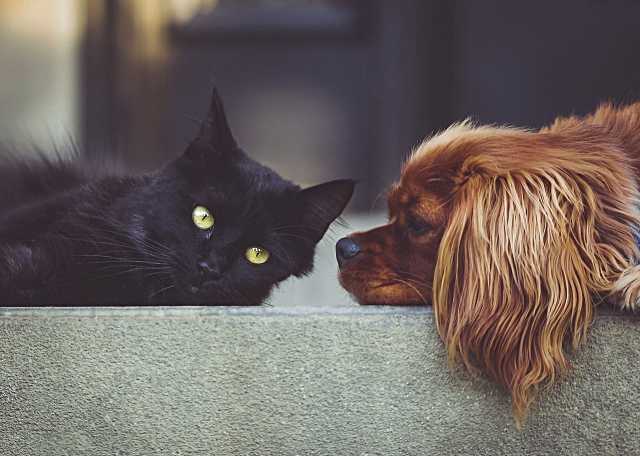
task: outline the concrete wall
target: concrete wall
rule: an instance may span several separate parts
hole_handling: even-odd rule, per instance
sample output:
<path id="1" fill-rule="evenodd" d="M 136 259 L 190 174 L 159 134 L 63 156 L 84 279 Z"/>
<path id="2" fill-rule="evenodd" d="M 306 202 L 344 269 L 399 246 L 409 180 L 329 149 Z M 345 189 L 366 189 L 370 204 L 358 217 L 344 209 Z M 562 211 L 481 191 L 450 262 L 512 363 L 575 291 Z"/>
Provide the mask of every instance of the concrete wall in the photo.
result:
<path id="1" fill-rule="evenodd" d="M 448 455 L 452 454 L 497 455 L 590 455 L 640 454 L 640 318 L 603 313 L 595 322 L 588 344 L 575 358 L 575 372 L 559 386 L 544 395 L 521 433 L 514 428 L 507 396 L 492 384 L 449 369 L 428 308 L 354 307 L 325 308 L 234 308 L 0 309 L 0 455 L 80 455 Z"/>

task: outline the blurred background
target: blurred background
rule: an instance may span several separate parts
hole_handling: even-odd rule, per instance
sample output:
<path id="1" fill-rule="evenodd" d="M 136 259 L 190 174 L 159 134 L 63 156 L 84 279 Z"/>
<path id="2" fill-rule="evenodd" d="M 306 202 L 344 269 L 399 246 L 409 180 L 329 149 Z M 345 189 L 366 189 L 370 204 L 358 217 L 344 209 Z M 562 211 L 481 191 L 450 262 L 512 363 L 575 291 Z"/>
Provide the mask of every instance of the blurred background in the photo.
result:
<path id="1" fill-rule="evenodd" d="M 424 137 L 456 120 L 470 116 L 483 123 L 506 123 L 536 128 L 549 122 L 558 114 L 587 113 L 603 100 L 625 101 L 640 100 L 640 2 L 633 0 L 539 0 L 535 2 L 443 0 L 0 0 L 0 140 L 15 144 L 35 143 L 46 150 L 75 140 L 85 154 L 117 154 L 134 172 L 151 169 L 181 153 L 205 112 L 213 80 L 223 95 L 232 127 L 241 145 L 255 158 L 305 186 L 338 177 L 356 177 L 360 182 L 346 217 L 352 229 L 369 226 L 384 219 L 384 190 L 397 176 L 402 160 Z M 274 300 L 305 301 L 311 292 L 328 304 L 345 299 L 325 293 L 336 288 L 332 241 L 346 231 L 339 227 L 321 246 L 317 274 L 295 286 L 288 283 Z"/>

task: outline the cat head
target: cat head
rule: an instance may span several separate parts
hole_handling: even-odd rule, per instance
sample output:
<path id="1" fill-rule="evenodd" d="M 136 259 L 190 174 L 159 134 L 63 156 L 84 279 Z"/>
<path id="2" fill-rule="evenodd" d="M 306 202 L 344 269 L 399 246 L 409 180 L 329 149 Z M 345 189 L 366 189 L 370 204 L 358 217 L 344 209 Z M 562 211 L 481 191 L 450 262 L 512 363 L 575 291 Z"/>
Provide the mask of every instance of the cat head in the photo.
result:
<path id="1" fill-rule="evenodd" d="M 272 170 L 249 158 L 238 146 L 229 127 L 220 97 L 214 88 L 209 110 L 196 138 L 191 142 L 182 156 L 167 166 L 155 177 L 154 190 L 147 198 L 154 198 L 153 211 L 144 217 L 145 242 L 162 244 L 172 252 L 168 261 L 172 270 L 172 298 L 185 303 L 247 305 L 260 304 L 269 294 L 273 286 L 292 275 L 301 276 L 311 271 L 316 246 L 330 225 L 340 214 L 350 199 L 354 189 L 354 180 L 337 180 L 304 189 L 282 178 Z"/>

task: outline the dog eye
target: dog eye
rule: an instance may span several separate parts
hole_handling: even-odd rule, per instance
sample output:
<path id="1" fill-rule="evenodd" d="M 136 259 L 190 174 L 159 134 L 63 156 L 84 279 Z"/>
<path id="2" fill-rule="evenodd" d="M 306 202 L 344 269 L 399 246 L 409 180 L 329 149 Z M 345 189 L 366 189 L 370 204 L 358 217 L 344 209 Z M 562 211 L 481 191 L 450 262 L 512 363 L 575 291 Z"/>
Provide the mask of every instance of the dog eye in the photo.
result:
<path id="1" fill-rule="evenodd" d="M 421 220 L 416 219 L 411 217 L 407 219 L 407 226 L 410 232 L 416 235 L 421 235 L 425 233 L 431 229 L 431 225 Z"/>

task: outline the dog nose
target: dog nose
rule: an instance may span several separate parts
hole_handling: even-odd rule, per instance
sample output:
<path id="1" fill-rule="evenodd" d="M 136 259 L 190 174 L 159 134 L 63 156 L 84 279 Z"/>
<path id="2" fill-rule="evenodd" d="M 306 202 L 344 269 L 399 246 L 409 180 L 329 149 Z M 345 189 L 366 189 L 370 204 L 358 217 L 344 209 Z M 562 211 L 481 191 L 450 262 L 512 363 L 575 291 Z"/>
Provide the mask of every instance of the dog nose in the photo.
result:
<path id="1" fill-rule="evenodd" d="M 341 268 L 346 261 L 351 259 L 360 253 L 360 247 L 352 238 L 346 237 L 339 240 L 336 245 L 336 257 L 339 265 Z"/>

